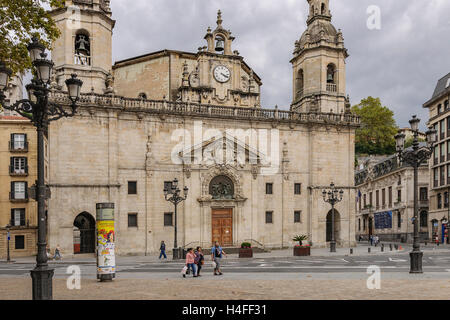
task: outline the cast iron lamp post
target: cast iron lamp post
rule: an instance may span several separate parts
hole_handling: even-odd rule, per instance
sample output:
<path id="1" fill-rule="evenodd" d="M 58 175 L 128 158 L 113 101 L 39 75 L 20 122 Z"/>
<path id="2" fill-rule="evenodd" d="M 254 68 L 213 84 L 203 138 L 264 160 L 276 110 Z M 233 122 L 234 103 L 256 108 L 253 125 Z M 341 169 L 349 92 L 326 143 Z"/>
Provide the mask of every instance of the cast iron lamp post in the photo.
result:
<path id="1" fill-rule="evenodd" d="M 334 207 L 336 203 L 342 201 L 344 192 L 341 188 L 341 190 L 337 190 L 334 184 L 335 183 L 331 183 L 329 189 L 324 189 L 322 193 L 324 201 L 331 204 L 332 208 L 331 238 L 330 245 L 330 252 L 336 252 L 335 227 L 335 211 Z"/>
<path id="2" fill-rule="evenodd" d="M 423 252 L 420 251 L 419 236 L 418 202 L 418 169 L 423 162 L 428 160 L 433 153 L 433 146 L 436 141 L 436 131 L 430 128 L 426 133 L 426 146 L 419 147 L 418 135 L 419 131 L 418 130 L 420 121 L 415 114 L 409 122 L 414 135 L 413 137 L 412 150 L 404 150 L 405 139 L 405 135 L 399 132 L 395 137 L 398 156 L 401 162 L 413 167 L 414 177 L 414 213 L 413 222 L 414 226 L 413 249 L 410 253 L 410 273 L 423 273 L 422 268 L 422 262 Z"/>
<path id="3" fill-rule="evenodd" d="M 75 115 L 77 107 L 76 103 L 79 98 L 82 81 L 76 78 L 75 73 L 66 82 L 69 97 L 71 101 L 71 109 L 68 113 L 64 108 L 49 101 L 48 96 L 50 91 L 48 87 L 50 83 L 53 65 L 52 61 L 46 59 L 45 47 L 39 43 L 37 38 L 33 38 L 31 44 L 27 47 L 32 61 L 36 76 L 26 87 L 28 95 L 28 99 L 22 99 L 11 105 L 3 92 L 7 88 L 8 80 L 12 73 L 4 63 L 0 62 L 0 104 L 6 109 L 14 111 L 31 120 L 37 131 L 37 150 L 38 154 L 37 175 L 38 176 L 36 188 L 35 197 L 38 203 L 38 250 L 36 267 L 31 271 L 32 283 L 32 294 L 33 300 L 52 300 L 52 285 L 53 269 L 48 268 L 46 250 L 47 224 L 45 210 L 45 200 L 49 198 L 49 192 L 44 180 L 44 131 L 47 131 L 49 122 L 57 120 L 64 117 L 71 117 Z"/>
<path id="4" fill-rule="evenodd" d="M 178 187 L 178 180 L 175 178 L 172 182 L 171 189 L 164 188 L 164 192 L 165 200 L 170 202 L 174 204 L 174 213 L 175 217 L 174 226 L 174 242 L 173 255 L 173 259 L 182 259 L 181 248 L 178 248 L 177 241 L 177 205 L 183 201 L 187 199 L 188 192 L 188 188 L 185 186 L 183 190 L 184 197 L 180 195 L 181 190 Z"/>

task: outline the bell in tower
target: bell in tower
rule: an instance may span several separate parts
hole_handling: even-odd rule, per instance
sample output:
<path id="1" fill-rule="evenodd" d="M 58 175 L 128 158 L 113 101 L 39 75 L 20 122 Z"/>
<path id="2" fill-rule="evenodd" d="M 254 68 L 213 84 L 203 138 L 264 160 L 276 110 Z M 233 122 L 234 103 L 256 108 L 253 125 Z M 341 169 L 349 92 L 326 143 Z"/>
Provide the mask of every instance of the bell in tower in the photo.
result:
<path id="1" fill-rule="evenodd" d="M 217 37 L 216 40 L 215 51 L 219 52 L 223 52 L 224 50 L 224 39 L 221 37 Z"/>

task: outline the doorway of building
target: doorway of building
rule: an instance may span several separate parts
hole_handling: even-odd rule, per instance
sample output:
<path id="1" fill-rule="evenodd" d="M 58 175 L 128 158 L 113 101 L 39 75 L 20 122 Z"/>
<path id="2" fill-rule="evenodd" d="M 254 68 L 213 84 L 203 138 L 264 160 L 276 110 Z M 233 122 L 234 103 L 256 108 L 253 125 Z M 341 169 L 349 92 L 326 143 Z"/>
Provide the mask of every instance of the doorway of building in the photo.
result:
<path id="1" fill-rule="evenodd" d="M 96 240 L 95 233 L 95 220 L 92 215 L 86 212 L 83 212 L 76 217 L 74 221 L 74 229 L 73 233 L 74 247 L 74 253 L 76 254 L 81 253 L 94 253 L 95 251 Z"/>
<path id="2" fill-rule="evenodd" d="M 213 245 L 217 240 L 221 246 L 225 247 L 229 247 L 233 245 L 232 222 L 233 222 L 232 215 L 232 209 L 230 208 L 228 209 L 212 209 L 212 241 Z"/>
<path id="3" fill-rule="evenodd" d="M 326 240 L 327 242 L 331 241 L 332 235 L 332 210 L 330 210 L 327 215 L 326 220 Z M 337 241 L 340 237 L 339 238 L 340 222 L 340 215 L 339 213 L 335 208 L 334 213 L 334 228 L 335 240 Z"/>
<path id="4" fill-rule="evenodd" d="M 368 220 L 368 238 L 370 241 L 370 238 L 373 234 L 373 218 L 370 217 Z"/>

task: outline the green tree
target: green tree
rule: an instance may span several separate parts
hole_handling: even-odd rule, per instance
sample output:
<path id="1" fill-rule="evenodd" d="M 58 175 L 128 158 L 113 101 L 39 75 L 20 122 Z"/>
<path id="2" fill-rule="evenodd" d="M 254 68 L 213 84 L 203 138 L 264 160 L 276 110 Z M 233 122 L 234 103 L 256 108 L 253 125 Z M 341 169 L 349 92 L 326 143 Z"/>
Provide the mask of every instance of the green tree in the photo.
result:
<path id="1" fill-rule="evenodd" d="M 53 41 L 59 37 L 60 32 L 45 7 L 49 8 L 49 6 L 57 8 L 63 6 L 64 0 L 0 0 L 0 60 L 6 63 L 9 68 L 13 70 L 13 74 L 22 73 L 31 68 L 31 61 L 28 54 L 27 46 L 31 41 L 31 37 L 36 36 L 49 49 Z"/>
<path id="2" fill-rule="evenodd" d="M 359 104 L 352 107 L 352 111 L 361 117 L 361 127 L 356 130 L 356 154 L 391 154 L 395 153 L 395 141 L 394 137 L 398 130 L 394 118 L 393 119 L 394 113 L 387 107 L 382 105 L 380 99 L 369 96 L 368 98 L 362 100 Z"/>

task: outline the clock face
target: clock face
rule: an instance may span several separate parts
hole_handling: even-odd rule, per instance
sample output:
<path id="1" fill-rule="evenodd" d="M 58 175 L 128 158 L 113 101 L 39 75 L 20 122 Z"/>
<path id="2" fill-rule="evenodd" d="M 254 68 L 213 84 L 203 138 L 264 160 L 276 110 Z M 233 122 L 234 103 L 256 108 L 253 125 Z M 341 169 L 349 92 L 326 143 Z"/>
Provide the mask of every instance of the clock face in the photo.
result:
<path id="1" fill-rule="evenodd" d="M 231 77 L 231 73 L 229 69 L 227 67 L 223 66 L 217 66 L 214 70 L 213 75 L 214 73 L 214 78 L 219 82 L 223 83 L 227 82 L 230 78 Z"/>

